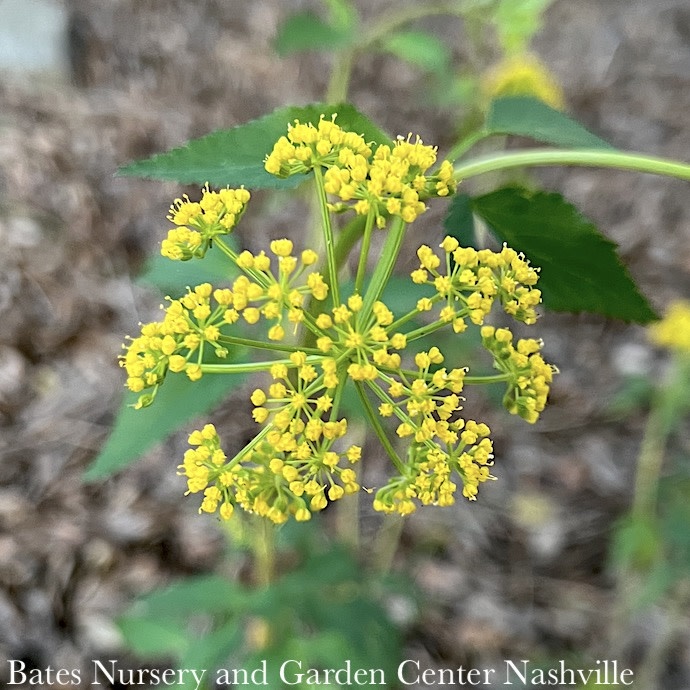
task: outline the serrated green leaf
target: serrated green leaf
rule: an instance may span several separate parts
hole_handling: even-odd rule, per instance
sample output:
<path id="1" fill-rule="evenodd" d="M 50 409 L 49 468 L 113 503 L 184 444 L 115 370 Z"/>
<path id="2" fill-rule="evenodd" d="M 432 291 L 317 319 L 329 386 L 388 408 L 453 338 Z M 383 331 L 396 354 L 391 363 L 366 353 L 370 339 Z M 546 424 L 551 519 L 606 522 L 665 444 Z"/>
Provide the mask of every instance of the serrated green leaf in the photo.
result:
<path id="1" fill-rule="evenodd" d="M 128 645 L 134 652 L 143 657 L 158 658 L 170 655 L 177 656 L 184 652 L 188 645 L 188 640 L 184 630 L 177 625 L 171 625 L 170 622 L 166 622 L 145 618 L 123 616 L 118 621 L 118 627 Z"/>
<path id="2" fill-rule="evenodd" d="M 304 179 L 303 175 L 282 179 L 267 173 L 264 168 L 264 159 L 278 139 L 286 133 L 288 124 L 298 119 L 302 122 L 318 123 L 321 115 L 329 117 L 334 113 L 338 114 L 337 123 L 345 129 L 363 135 L 367 141 L 391 144 L 391 139 L 357 109 L 348 104 L 331 105 L 313 104 L 301 107 L 293 106 L 281 108 L 259 119 L 228 129 L 220 130 L 191 141 L 166 153 L 158 154 L 148 159 L 132 163 L 119 169 L 118 175 L 177 181 L 184 184 L 210 184 L 214 186 L 243 186 L 253 189 L 276 189 L 297 187 Z"/>
<path id="3" fill-rule="evenodd" d="M 563 113 L 547 105 L 541 100 L 526 96 L 508 96 L 494 100 L 491 104 L 485 127 L 488 132 L 492 134 L 524 136 L 545 143 L 568 148 L 605 149 L 614 149 L 610 144 L 590 132 L 581 125 Z"/>
<path id="4" fill-rule="evenodd" d="M 307 11 L 293 14 L 288 17 L 279 28 L 274 44 L 276 52 L 281 56 L 307 51 L 325 50 L 332 51 L 345 46 L 352 42 L 353 34 L 350 27 L 344 26 L 340 27 L 329 24 L 313 13 Z"/>
<path id="5" fill-rule="evenodd" d="M 128 466 L 156 443 L 163 440 L 186 422 L 204 414 L 216 406 L 235 388 L 244 380 L 241 375 L 207 375 L 199 382 L 192 382 L 183 374 L 169 374 L 165 382 L 160 388 L 152 406 L 137 410 L 131 407 L 138 398 L 138 394 L 126 394 L 119 411 L 111 434 L 98 455 L 87 470 L 84 477 L 86 481 L 103 479 Z M 229 358 L 223 361 L 229 364 Z"/>
<path id="6" fill-rule="evenodd" d="M 216 247 L 211 247 L 202 260 L 194 259 L 187 261 L 173 261 L 159 254 L 154 255 L 148 259 L 141 275 L 137 278 L 137 282 L 157 288 L 162 294 L 170 296 L 174 299 L 185 293 L 187 286 L 192 287 L 208 281 L 213 284 L 225 284 L 235 279 L 239 272 L 235 264 Z"/>
<path id="7" fill-rule="evenodd" d="M 485 220 L 498 238 L 513 248 L 524 253 L 533 265 L 541 268 L 539 287 L 542 291 L 544 304 L 547 308 L 557 311 L 594 313 L 627 321 L 645 324 L 658 318 L 648 302 L 640 293 L 615 252 L 616 245 L 602 235 L 591 222 L 582 216 L 576 208 L 557 193 L 534 192 L 518 187 L 503 188 L 472 200 L 473 211 Z"/>
<path id="8" fill-rule="evenodd" d="M 421 31 L 403 31 L 394 34 L 386 38 L 382 45 L 384 50 L 409 63 L 424 70 L 435 72 L 443 71 L 448 65 L 450 61 L 450 52 L 447 46 L 437 37 L 429 33 Z"/>

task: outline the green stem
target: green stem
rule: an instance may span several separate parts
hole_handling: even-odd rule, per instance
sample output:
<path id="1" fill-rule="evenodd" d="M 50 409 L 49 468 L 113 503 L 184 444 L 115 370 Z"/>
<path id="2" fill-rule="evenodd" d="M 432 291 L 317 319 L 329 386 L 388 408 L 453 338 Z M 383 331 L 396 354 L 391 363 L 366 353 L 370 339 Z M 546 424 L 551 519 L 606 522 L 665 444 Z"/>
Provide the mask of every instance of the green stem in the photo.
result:
<path id="1" fill-rule="evenodd" d="M 482 385 L 507 382 L 511 380 L 511 374 L 501 373 L 503 374 L 490 375 L 464 376 L 463 383 L 470 385 Z M 381 370 L 391 374 L 399 373 L 412 378 L 421 378 L 418 371 L 403 369 L 394 370 L 383 367 Z M 433 379 L 433 373 L 428 373 L 421 377 L 427 380 Z"/>
<path id="2" fill-rule="evenodd" d="M 469 134 L 454 145 L 444 158 L 453 162 L 469 150 L 477 143 L 483 139 L 489 137 L 492 133 L 484 129 L 480 129 Z"/>
<path id="3" fill-rule="evenodd" d="M 224 253 L 231 259 L 236 263 L 237 257 L 236 252 L 229 247 L 224 240 L 217 236 L 214 240 L 215 245 Z"/>
<path id="4" fill-rule="evenodd" d="M 639 454 L 632 511 L 639 518 L 655 516 L 658 488 L 664 457 L 664 452 L 667 440 L 672 431 L 678 400 L 682 399 L 687 382 L 690 378 L 690 360 L 684 361 L 681 357 L 677 357 L 668 382 L 657 390 L 646 425 Z"/>
<path id="5" fill-rule="evenodd" d="M 283 364 L 289 368 L 294 368 L 297 366 L 289 359 L 231 364 L 201 364 L 202 373 L 217 374 L 226 374 L 249 373 L 268 371 L 273 366 L 277 364 Z M 307 356 L 307 362 L 312 363 L 318 362 L 322 360 L 323 356 Z"/>
<path id="6" fill-rule="evenodd" d="M 360 51 L 365 50 L 406 24 L 431 16 L 441 15 L 464 16 L 472 2 L 460 2 L 452 0 L 425 4 L 417 3 L 402 8 L 396 7 L 389 12 L 383 14 L 370 24 L 369 29 L 364 32 L 361 38 L 356 44 L 356 49 Z"/>
<path id="7" fill-rule="evenodd" d="M 334 59 L 334 63 L 326 95 L 326 102 L 329 104 L 336 104 L 346 102 L 352 70 L 355 57 L 356 51 L 352 49 L 347 49 L 335 54 Z"/>
<path id="8" fill-rule="evenodd" d="M 329 211 L 327 205 L 327 199 L 322 171 L 320 167 L 314 168 L 314 177 L 317 189 L 317 195 L 322 223 L 322 227 L 324 234 L 325 246 L 332 299 L 335 307 L 340 306 L 340 300 L 338 280 L 338 271 L 335 258 L 333 230 Z"/>
<path id="9" fill-rule="evenodd" d="M 427 4 L 413 4 L 404 8 L 396 8 L 392 11 L 381 15 L 377 20 L 370 22 L 368 30 L 362 31 L 358 40 L 348 48 L 336 53 L 326 95 L 326 102 L 330 104 L 345 102 L 347 98 L 351 76 L 355 59 L 360 53 L 365 52 L 377 43 L 404 25 L 429 16 L 444 14 L 459 16 L 463 16 L 467 9 L 464 4 L 471 5 L 472 3 L 463 3 L 452 0 Z"/>
<path id="10" fill-rule="evenodd" d="M 348 258 L 352 249 L 360 238 L 363 236 L 364 228 L 366 221 L 366 216 L 359 215 L 355 215 L 355 217 L 340 230 L 334 251 L 337 269 L 340 269 Z"/>
<path id="11" fill-rule="evenodd" d="M 408 343 L 432 333 L 448 325 L 446 322 L 436 321 L 432 323 L 411 331 L 405 335 Z"/>
<path id="12" fill-rule="evenodd" d="M 268 587 L 273 581 L 275 565 L 275 526 L 268 520 L 264 518 L 257 518 L 254 523 L 256 530 L 257 539 L 253 541 L 254 546 L 255 566 L 255 576 L 257 585 L 261 587 Z"/>
<path id="13" fill-rule="evenodd" d="M 382 250 L 380 259 L 370 281 L 363 302 L 362 313 L 368 316 L 373 305 L 380 297 L 389 280 L 398 257 L 404 236 L 406 225 L 401 218 L 396 216 L 392 223 Z"/>
<path id="14" fill-rule="evenodd" d="M 380 574 L 386 574 L 390 572 L 394 559 L 394 557 L 399 545 L 405 521 L 404 517 L 395 513 L 394 515 L 385 515 L 382 524 L 377 533 L 373 550 L 375 561 L 375 570 Z"/>
<path id="15" fill-rule="evenodd" d="M 481 385 L 507 382 L 511 380 L 511 374 L 504 373 L 502 374 L 479 376 L 481 375 L 473 376 L 465 376 L 463 379 L 463 383 L 470 385 Z"/>
<path id="16" fill-rule="evenodd" d="M 366 394 L 360 381 L 356 381 L 355 386 L 363 406 L 365 413 L 387 454 L 398 471 L 402 474 L 404 471 L 404 464 L 397 454 L 390 441 L 387 434 L 383 428 L 377 415 Z"/>
<path id="17" fill-rule="evenodd" d="M 535 149 L 495 154 L 474 159 L 455 166 L 455 179 L 461 181 L 479 175 L 500 170 L 522 167 L 543 166 L 575 166 L 611 168 L 670 176 L 682 179 L 690 180 L 690 165 L 681 162 L 671 161 L 636 153 L 628 153 L 603 150 L 561 150 Z"/>
<path id="18" fill-rule="evenodd" d="M 370 209 L 366 217 L 364 232 L 355 282 L 355 293 L 362 294 L 364 279 L 366 273 L 367 261 L 369 255 L 371 242 L 372 232 L 374 223 L 375 213 L 373 209 Z"/>
<path id="19" fill-rule="evenodd" d="M 215 237 L 214 241 L 217 247 L 231 259 L 237 265 L 238 254 L 219 237 Z M 258 284 L 265 288 L 269 285 L 265 275 L 253 269 L 242 268 L 241 270 L 248 275 Z"/>
<path id="20" fill-rule="evenodd" d="M 319 355 L 320 351 L 316 349 L 305 347 L 300 347 L 282 344 L 271 341 L 271 342 L 258 341 L 234 336 L 221 335 L 217 341 L 226 344 L 238 345 L 247 347 L 272 351 L 294 352 L 300 350 L 308 354 Z"/>

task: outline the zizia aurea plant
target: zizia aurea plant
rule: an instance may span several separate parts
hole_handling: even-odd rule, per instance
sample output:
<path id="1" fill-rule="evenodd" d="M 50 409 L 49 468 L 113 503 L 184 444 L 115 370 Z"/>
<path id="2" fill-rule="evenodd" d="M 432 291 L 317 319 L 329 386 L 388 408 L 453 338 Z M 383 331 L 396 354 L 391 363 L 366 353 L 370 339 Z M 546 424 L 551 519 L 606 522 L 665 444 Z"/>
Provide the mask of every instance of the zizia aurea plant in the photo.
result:
<path id="1" fill-rule="evenodd" d="M 265 171 L 280 178 L 311 173 L 319 203 L 325 257 L 308 247 L 297 252 L 291 239 L 276 238 L 259 254 L 236 250 L 226 239 L 240 219 L 251 196 L 246 189 L 202 190 L 201 200 L 177 199 L 168 217 L 175 226 L 162 243 L 162 254 L 175 261 L 201 258 L 213 244 L 233 262 L 240 274 L 229 287 L 198 284 L 179 299 L 169 299 L 163 321 L 145 324 L 122 358 L 129 389 L 139 395 L 137 407 L 149 406 L 168 375 L 180 375 L 196 381 L 214 374 L 264 372 L 266 383 L 250 394 L 257 434 L 241 451 L 229 459 L 212 424 L 193 432 L 179 471 L 187 478 L 188 493 L 203 493 L 200 510 L 229 520 L 236 506 L 280 524 L 292 517 L 301 522 L 345 495 L 360 491 L 361 447 L 348 443 L 348 420 L 340 410 L 346 382 L 354 382 L 368 422 L 391 461 L 390 479 L 374 492 L 374 509 L 387 513 L 410 514 L 420 504 L 450 506 L 458 492 L 474 501 L 479 485 L 492 477 L 493 451 L 488 425 L 461 416 L 462 391 L 466 384 L 505 383 L 504 407 L 533 424 L 544 408 L 555 369 L 542 359 L 539 339 L 515 340 L 510 330 L 484 324 L 495 302 L 516 321 L 534 325 L 541 294 L 536 287 L 539 272 L 520 254 L 506 246 L 499 252 L 461 247 L 455 238 L 447 235 L 438 247 L 419 246 L 419 266 L 409 276 L 413 284 L 427 287 L 427 295 L 413 301 L 404 313 L 395 314 L 382 298 L 394 268 L 407 227 L 426 211 L 428 198 L 452 195 L 457 187 L 450 161 L 437 162 L 437 151 L 411 135 L 392 144 L 372 142 L 339 126 L 335 116 L 314 123 L 293 122 L 265 160 Z M 416 341 L 445 327 L 460 336 L 469 328 L 480 328 L 482 344 L 493 358 L 498 375 L 472 377 L 461 362 L 449 361 L 437 346 L 425 350 L 415 346 Z M 361 215 L 364 225 L 354 287 L 346 297 L 337 278 L 344 258 L 338 253 L 334 217 L 345 214 Z M 244 363 L 221 363 L 233 347 L 264 351 L 266 359 Z M 366 269 L 375 232 L 387 233 L 375 269 L 369 278 Z"/>

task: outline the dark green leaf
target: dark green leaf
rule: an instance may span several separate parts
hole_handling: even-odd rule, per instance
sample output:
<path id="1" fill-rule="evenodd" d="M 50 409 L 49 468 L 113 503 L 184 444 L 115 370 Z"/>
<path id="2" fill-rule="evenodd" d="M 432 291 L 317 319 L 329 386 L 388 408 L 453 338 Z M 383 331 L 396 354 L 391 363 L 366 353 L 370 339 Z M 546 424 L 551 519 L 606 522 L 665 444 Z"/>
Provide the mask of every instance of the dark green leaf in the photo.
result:
<path id="1" fill-rule="evenodd" d="M 243 644 L 245 631 L 239 621 L 233 620 L 204 635 L 190 637 L 188 647 L 180 659 L 179 668 L 184 669 L 206 669 L 206 685 L 201 687 L 211 688 L 216 686 L 213 681 L 216 669 L 225 667 L 228 660 Z M 183 690 L 196 690 L 196 683 L 188 673 L 184 684 L 179 686 Z M 253 669 L 248 667 L 247 671 L 250 675 Z"/>
<path id="2" fill-rule="evenodd" d="M 154 591 L 138 600 L 131 610 L 134 616 L 140 611 L 145 612 L 145 617 L 155 620 L 168 618 L 183 619 L 190 614 L 209 613 L 213 614 L 231 611 L 243 605 L 246 599 L 246 593 L 240 586 L 228 579 L 214 575 L 205 575 L 185 579 L 164 589 Z"/>
<path id="3" fill-rule="evenodd" d="M 614 149 L 610 144 L 590 132 L 563 113 L 532 97 L 520 96 L 511 96 L 497 99 L 492 102 L 486 124 L 487 131 L 492 134 L 513 135 L 526 137 L 542 142 L 562 147 L 596 149 L 594 148 Z"/>
<path id="4" fill-rule="evenodd" d="M 616 245 L 599 233 L 595 226 L 560 195 L 555 193 L 534 192 L 521 188 L 507 187 L 474 199 L 472 203 L 474 212 L 485 220 L 498 237 L 516 250 L 523 252 L 533 265 L 541 268 L 539 287 L 542 291 L 545 307 L 556 311 L 596 313 L 609 317 L 645 324 L 658 318 L 649 304 L 639 291 L 615 252 Z"/>
<path id="5" fill-rule="evenodd" d="M 183 374 L 168 374 L 166 381 L 160 388 L 153 404 L 149 407 L 137 410 L 131 407 L 137 400 L 139 394 L 127 394 L 117 415 L 113 431 L 99 454 L 88 469 L 85 475 L 87 481 L 105 478 L 131 464 L 141 455 L 156 443 L 164 439 L 185 423 L 217 406 L 230 392 L 242 382 L 243 377 L 238 375 L 207 375 L 200 381 L 192 382 Z M 228 359 L 222 361 L 230 363 Z"/>
<path id="6" fill-rule="evenodd" d="M 119 619 L 118 626 L 127 644 L 134 652 L 143 657 L 158 658 L 170 655 L 177 656 L 183 652 L 188 646 L 188 639 L 184 629 L 177 625 L 148 618 L 130 617 L 126 616 Z"/>
<path id="7" fill-rule="evenodd" d="M 654 390 L 653 382 L 645 375 L 628 376 L 620 388 L 613 397 L 607 407 L 608 413 L 617 418 L 623 418 L 643 408 L 648 407 L 653 396 Z"/>
<path id="8" fill-rule="evenodd" d="M 311 12 L 306 11 L 290 15 L 280 27 L 274 45 L 276 51 L 281 57 L 294 53 L 306 51 L 325 50 L 331 51 L 346 46 L 352 41 L 353 35 L 351 30 L 347 27 L 338 27 L 330 25 Z"/>
<path id="9" fill-rule="evenodd" d="M 614 536 L 611 555 L 614 566 L 626 570 L 632 570 L 644 572 L 649 572 L 658 560 L 662 552 L 663 548 L 659 525 L 656 519 L 629 515 L 618 523 Z"/>
<path id="10" fill-rule="evenodd" d="M 450 53 L 448 47 L 437 37 L 429 33 L 421 31 L 406 31 L 396 33 L 386 38 L 382 47 L 400 59 L 424 70 L 432 72 L 439 72 L 445 70 L 450 61 Z"/>
<path id="11" fill-rule="evenodd" d="M 457 239 L 461 246 L 466 247 L 472 247 L 476 246 L 476 240 L 474 232 L 474 220 L 472 208 L 472 198 L 465 194 L 456 194 L 453 199 L 448 213 L 444 220 L 444 228 L 447 234 Z"/>
<path id="12" fill-rule="evenodd" d="M 205 282 L 209 282 L 215 285 L 225 284 L 235 279 L 239 273 L 235 264 L 216 247 L 212 247 L 206 254 L 203 259 L 194 259 L 187 261 L 173 261 L 158 254 L 150 257 L 138 281 L 159 289 L 162 294 L 177 298 L 186 292 L 186 286 L 193 287 Z"/>
<path id="13" fill-rule="evenodd" d="M 207 182 L 214 186 L 244 186 L 255 189 L 268 188 L 276 189 L 297 187 L 304 179 L 303 175 L 281 179 L 266 172 L 264 168 L 264 159 L 278 139 L 287 132 L 288 124 L 298 119 L 302 122 L 318 123 L 321 115 L 329 117 L 334 113 L 338 114 L 337 123 L 345 129 L 363 135 L 366 140 L 378 143 L 390 143 L 390 138 L 386 135 L 364 115 L 348 104 L 333 105 L 313 104 L 302 107 L 293 106 L 281 108 L 266 116 L 242 125 L 218 131 L 191 141 L 166 153 L 158 154 L 148 159 L 129 164 L 118 171 L 119 175 L 177 181 L 181 183 L 202 185 Z"/>

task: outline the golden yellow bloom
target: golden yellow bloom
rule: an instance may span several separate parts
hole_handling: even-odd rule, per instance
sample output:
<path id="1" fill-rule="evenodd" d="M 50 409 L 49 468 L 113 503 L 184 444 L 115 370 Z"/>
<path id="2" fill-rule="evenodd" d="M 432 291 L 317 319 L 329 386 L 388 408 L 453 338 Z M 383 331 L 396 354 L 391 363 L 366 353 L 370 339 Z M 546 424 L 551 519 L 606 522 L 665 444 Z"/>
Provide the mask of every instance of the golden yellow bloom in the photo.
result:
<path id="1" fill-rule="evenodd" d="M 690 300 L 677 300 L 670 305 L 664 318 L 649 327 L 649 337 L 653 343 L 679 352 L 690 353 Z"/>
<path id="2" fill-rule="evenodd" d="M 524 53 L 509 57 L 494 67 L 486 76 L 482 83 L 482 90 L 487 100 L 502 96 L 531 96 L 540 100 L 556 109 L 564 109 L 564 97 L 563 92 L 556 78 L 536 55 L 528 53 Z"/>

